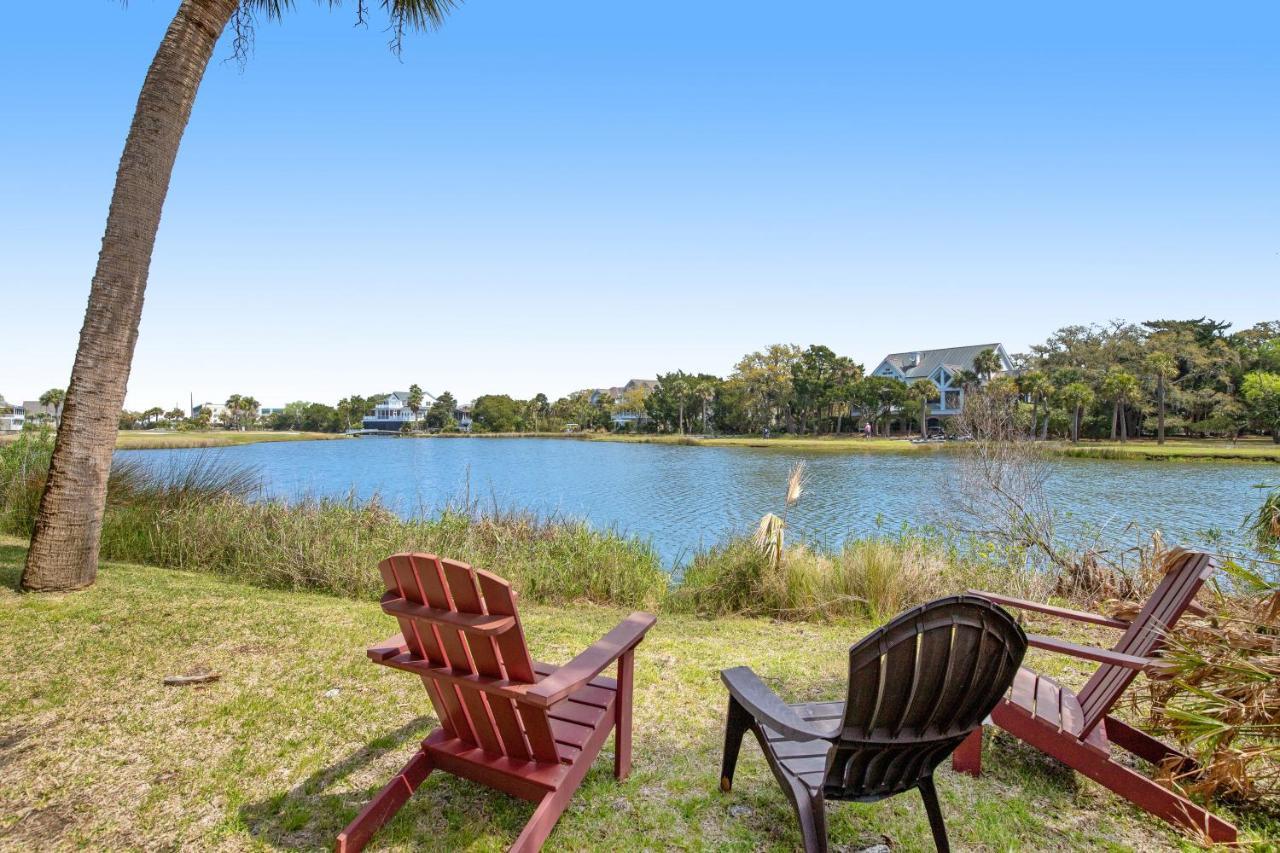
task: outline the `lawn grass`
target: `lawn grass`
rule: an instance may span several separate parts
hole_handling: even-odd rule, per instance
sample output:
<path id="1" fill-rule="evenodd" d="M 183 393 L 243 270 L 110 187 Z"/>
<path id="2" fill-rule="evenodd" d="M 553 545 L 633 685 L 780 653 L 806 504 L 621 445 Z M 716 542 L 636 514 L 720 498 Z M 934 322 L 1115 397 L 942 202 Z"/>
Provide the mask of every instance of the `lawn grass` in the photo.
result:
<path id="1" fill-rule="evenodd" d="M 426 437 L 548 438 L 642 444 L 749 448 L 782 451 L 849 453 L 927 453 L 952 451 L 964 447 L 963 443 L 933 442 L 913 444 L 910 437 L 814 436 L 776 435 L 766 439 L 760 436 L 709 436 L 658 434 L 591 433 L 496 433 L 471 435 L 459 434 Z M 1142 461 L 1208 460 L 1213 461 L 1280 462 L 1280 447 L 1268 438 L 1251 437 L 1236 441 L 1216 440 L 1170 439 L 1164 446 L 1151 439 L 1135 439 L 1125 443 L 1105 441 L 1085 441 L 1077 445 L 1055 441 L 1047 442 L 1044 446 L 1049 452 L 1068 457 Z"/>
<path id="2" fill-rule="evenodd" d="M 1078 445 L 1064 444 L 1056 445 L 1056 451 L 1065 456 L 1084 458 L 1123 460 L 1177 461 L 1192 460 L 1268 462 L 1280 463 L 1280 446 L 1268 438 L 1248 438 L 1233 442 L 1225 440 L 1212 441 L 1171 439 L 1164 446 L 1151 439 L 1133 440 L 1124 443 L 1107 441 L 1085 442 Z"/>
<path id="3" fill-rule="evenodd" d="M 429 704 L 415 678 L 367 663 L 362 648 L 395 631 L 375 602 L 262 589 L 198 574 L 126 564 L 104 564 L 96 586 L 74 594 L 37 596 L 15 593 L 25 548 L 17 539 L 0 537 L 0 811 L 0 848 L 18 850 L 122 847 L 132 849 L 324 849 L 435 725 Z M 664 614 L 636 655 L 635 772 L 621 786 L 612 779 L 608 745 L 550 840 L 550 849 L 794 849 L 800 841 L 790 809 L 749 739 L 732 795 L 716 790 L 725 694 L 716 673 L 722 667 L 747 663 L 790 701 L 838 698 L 844 689 L 848 647 L 870 627 L 782 623 L 753 619 L 701 620 Z M 1192 846 L 1184 837 L 1003 734 L 988 739 L 987 774 L 977 780 L 940 770 L 939 787 L 955 848 L 984 850 L 1051 849 L 1166 850 Z M 373 841 L 372 849 L 499 850 L 510 844 L 531 812 L 530 805 L 438 773 Z M 888 839 L 896 851 L 932 850 L 927 820 L 918 797 L 908 794 L 876 804 L 834 804 L 828 808 L 833 849 L 856 849 Z M 614 625 L 626 612 L 610 608 L 526 606 L 521 611 L 535 657 L 563 663 Z M 204 687 L 163 687 L 162 677 L 208 666 L 223 676 Z M 1088 669 L 1034 652 L 1034 664 L 1077 686 Z"/>
<path id="4" fill-rule="evenodd" d="M 1236 441 L 1171 439 L 1164 446 L 1150 439 L 1135 439 L 1126 443 L 1085 441 L 1077 445 L 1060 442 L 1048 442 L 1045 446 L 1052 453 L 1071 457 L 1128 460 L 1195 460 L 1280 462 L 1280 447 L 1268 438 L 1249 438 Z M 810 436 L 781 435 L 765 439 L 759 436 L 706 437 L 669 435 L 622 435 L 603 434 L 589 436 L 592 440 L 701 446 L 743 447 L 780 450 L 876 453 L 880 452 L 927 453 L 962 448 L 963 444 L 938 442 L 914 443 L 906 438 Z"/>
<path id="5" fill-rule="evenodd" d="M 157 449 L 218 447 L 270 442 L 346 439 L 344 434 L 312 432 L 293 432 L 260 430 L 248 431 L 213 430 L 162 432 L 151 430 L 123 430 L 117 434 L 116 449 Z"/>

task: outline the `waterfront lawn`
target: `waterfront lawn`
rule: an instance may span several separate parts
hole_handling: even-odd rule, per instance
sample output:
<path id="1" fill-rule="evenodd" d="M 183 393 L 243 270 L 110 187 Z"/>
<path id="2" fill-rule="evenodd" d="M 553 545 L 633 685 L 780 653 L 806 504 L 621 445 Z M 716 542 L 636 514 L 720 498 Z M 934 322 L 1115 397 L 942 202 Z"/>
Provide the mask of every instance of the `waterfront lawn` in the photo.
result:
<path id="1" fill-rule="evenodd" d="M 395 630 L 375 603 L 255 588 L 197 574 L 134 565 L 105 564 L 94 588 L 67 595 L 23 595 L 15 591 L 25 549 L 16 539 L 0 537 L 0 762 L 0 849 L 78 848 L 321 849 L 406 759 L 435 723 L 420 685 L 413 677 L 367 663 L 362 648 Z M 792 701 L 839 697 L 844 688 L 847 647 L 869 628 L 732 619 L 713 622 L 663 614 L 636 657 L 635 772 L 623 785 L 612 780 L 608 746 L 551 838 L 554 849 L 793 849 L 800 843 L 789 807 L 749 738 L 732 795 L 716 790 L 724 696 L 717 670 L 747 663 Z M 1004 735 L 988 740 L 988 773 L 979 781 L 941 770 L 939 785 L 954 845 L 961 849 L 1177 849 L 1191 842 L 1099 788 Z M 372 849 L 504 849 L 531 814 L 531 805 L 437 773 L 374 841 Z M 887 839 L 895 850 L 932 850 L 927 821 L 918 797 L 909 794 L 876 804 L 838 804 L 828 807 L 833 847 L 855 850 Z M 524 624 L 536 657 L 562 663 L 601 635 L 625 613 L 609 608 L 525 606 Z M 222 673 L 221 681 L 201 687 L 164 687 L 161 679 L 201 667 Z M 1035 663 L 1076 684 L 1087 669 L 1036 653 Z"/>
<path id="2" fill-rule="evenodd" d="M 1189 460 L 1280 462 L 1280 445 L 1265 437 L 1250 437 L 1235 441 L 1223 440 L 1202 440 L 1171 438 L 1162 446 L 1152 439 L 1135 439 L 1124 443 L 1107 441 L 1087 441 L 1077 445 L 1065 444 L 1058 445 L 1059 452 L 1067 456 L 1124 460 L 1180 461 Z"/>
<path id="3" fill-rule="evenodd" d="M 1126 460 L 1195 460 L 1280 462 L 1280 445 L 1265 437 L 1251 437 L 1235 441 L 1170 438 L 1164 446 L 1151 439 L 1134 439 L 1125 443 L 1105 441 L 1085 441 L 1077 445 L 1055 441 L 1046 443 L 1048 451 L 1069 457 Z M 719 446 L 802 451 L 857 452 L 933 452 L 964 447 L 963 443 L 945 442 L 912 443 L 908 437 L 810 436 L 780 435 L 765 439 L 760 436 L 734 436 L 712 437 L 668 435 L 639 435 L 610 434 L 588 436 L 595 440 L 704 446 Z"/>
<path id="4" fill-rule="evenodd" d="M 248 431 L 216 430 L 184 431 L 122 430 L 117 434 L 116 449 L 157 449 L 217 447 L 269 442 L 341 439 L 348 437 L 341 434 L 312 432 L 293 432 L 258 430 Z"/>

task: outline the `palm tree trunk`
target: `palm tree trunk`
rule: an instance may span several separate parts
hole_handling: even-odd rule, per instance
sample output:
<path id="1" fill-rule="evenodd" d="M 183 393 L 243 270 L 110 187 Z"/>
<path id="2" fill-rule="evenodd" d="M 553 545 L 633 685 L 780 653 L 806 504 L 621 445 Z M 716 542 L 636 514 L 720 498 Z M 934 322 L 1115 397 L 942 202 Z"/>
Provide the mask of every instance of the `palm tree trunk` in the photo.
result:
<path id="1" fill-rule="evenodd" d="M 1165 394 L 1164 375 L 1159 375 L 1158 380 L 1158 444 L 1163 445 L 1165 442 Z"/>
<path id="2" fill-rule="evenodd" d="M 1118 426 L 1120 415 L 1120 405 L 1118 401 L 1113 403 L 1113 418 L 1111 428 L 1111 440 L 1114 441 L 1118 438 Z"/>
<path id="3" fill-rule="evenodd" d="M 1045 403 L 1045 410 L 1042 428 L 1041 429 L 1041 441 L 1047 441 L 1051 413 L 1048 400 L 1046 398 Z"/>
<path id="4" fill-rule="evenodd" d="M 1122 443 L 1127 442 L 1127 421 L 1126 406 L 1122 403 L 1118 403 L 1118 411 L 1120 423 L 1120 439 Z"/>
<path id="5" fill-rule="evenodd" d="M 1078 404 L 1075 408 L 1074 413 L 1072 435 L 1072 440 L 1074 444 L 1079 444 L 1079 431 L 1081 411 L 1081 408 Z"/>
<path id="6" fill-rule="evenodd" d="M 106 226 L 49 471 L 21 583 L 27 590 L 70 590 L 92 585 L 96 575 L 101 526 L 113 449 L 137 336 L 152 251 L 175 159 L 202 78 L 216 42 L 237 7 L 238 0 L 183 0 L 161 43 L 144 80 L 119 166 Z"/>

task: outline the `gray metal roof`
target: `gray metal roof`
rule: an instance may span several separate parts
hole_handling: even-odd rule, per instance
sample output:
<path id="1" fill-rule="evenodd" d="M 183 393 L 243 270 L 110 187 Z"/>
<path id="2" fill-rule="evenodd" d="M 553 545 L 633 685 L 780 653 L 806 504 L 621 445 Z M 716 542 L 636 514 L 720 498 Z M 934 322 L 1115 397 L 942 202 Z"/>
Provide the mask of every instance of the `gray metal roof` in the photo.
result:
<path id="1" fill-rule="evenodd" d="M 883 361 L 891 364 L 908 379 L 924 378 L 930 376 L 938 366 L 945 365 L 953 373 L 958 370 L 972 370 L 975 357 L 984 350 L 991 349 L 1001 352 L 1001 343 L 988 343 L 943 349 L 931 350 L 918 350 L 889 354 Z"/>

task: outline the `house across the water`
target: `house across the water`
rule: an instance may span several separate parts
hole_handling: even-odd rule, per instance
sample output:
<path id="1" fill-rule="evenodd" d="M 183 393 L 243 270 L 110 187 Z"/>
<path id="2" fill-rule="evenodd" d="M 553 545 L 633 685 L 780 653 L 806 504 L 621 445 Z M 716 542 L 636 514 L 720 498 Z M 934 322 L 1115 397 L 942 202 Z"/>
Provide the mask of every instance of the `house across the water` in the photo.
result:
<path id="1" fill-rule="evenodd" d="M 910 384 L 919 381 L 930 381 L 938 388 L 939 398 L 930 404 L 929 428 L 940 426 L 942 418 L 960 414 L 964 406 L 964 387 L 957 377 L 963 371 L 975 372 L 974 362 L 978 354 L 986 350 L 993 350 L 998 357 L 1000 368 L 991 375 L 996 376 L 1014 371 L 1014 366 L 1005 348 L 999 342 L 941 349 L 911 351 L 888 354 L 870 375 L 892 378 Z"/>
<path id="2" fill-rule="evenodd" d="M 363 421 L 363 429 L 399 432 L 404 425 L 425 421 L 429 408 L 437 399 L 432 395 L 423 391 L 423 399 L 416 414 L 408 405 L 409 391 L 397 391 L 390 394 L 381 402 L 375 405 L 373 414 L 364 416 Z"/>
<path id="3" fill-rule="evenodd" d="M 632 379 L 623 386 L 593 389 L 589 401 L 591 405 L 598 406 L 608 400 L 614 408 L 611 417 L 614 428 L 639 427 L 649 420 L 646 411 L 632 411 L 622 407 L 629 393 L 639 390 L 646 396 L 654 390 L 658 384 L 656 380 Z"/>
<path id="4" fill-rule="evenodd" d="M 8 403 L 0 395 L 0 433 L 19 432 L 23 429 L 25 421 L 25 412 L 24 407 L 15 403 Z"/>

